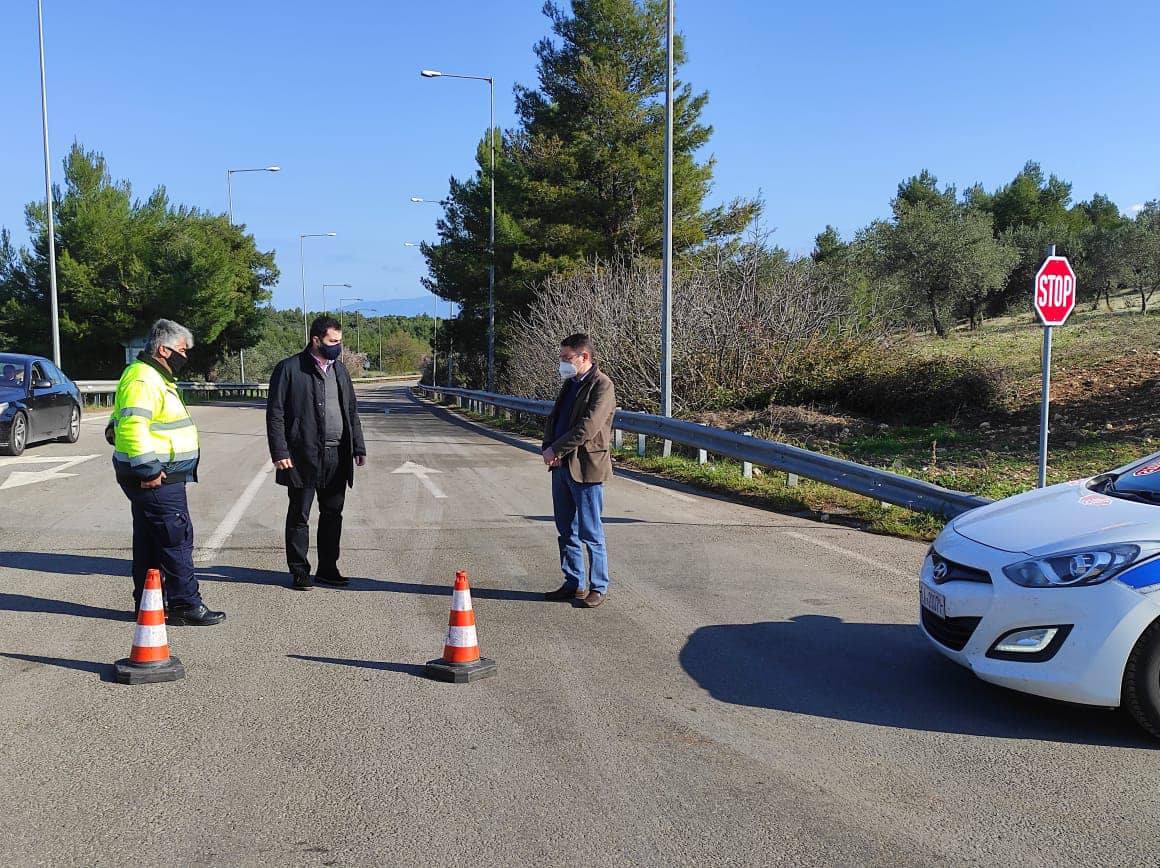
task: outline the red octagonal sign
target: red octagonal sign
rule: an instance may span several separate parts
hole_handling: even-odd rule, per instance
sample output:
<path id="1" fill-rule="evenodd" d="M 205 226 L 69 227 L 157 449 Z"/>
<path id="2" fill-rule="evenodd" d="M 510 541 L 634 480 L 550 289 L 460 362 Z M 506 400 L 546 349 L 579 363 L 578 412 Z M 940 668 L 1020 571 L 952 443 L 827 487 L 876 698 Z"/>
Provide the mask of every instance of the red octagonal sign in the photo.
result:
<path id="1" fill-rule="evenodd" d="M 1064 323 L 1074 308 L 1076 299 L 1076 275 L 1066 257 L 1049 256 L 1036 274 L 1034 285 L 1034 306 L 1044 325 L 1051 326 L 1058 326 Z"/>

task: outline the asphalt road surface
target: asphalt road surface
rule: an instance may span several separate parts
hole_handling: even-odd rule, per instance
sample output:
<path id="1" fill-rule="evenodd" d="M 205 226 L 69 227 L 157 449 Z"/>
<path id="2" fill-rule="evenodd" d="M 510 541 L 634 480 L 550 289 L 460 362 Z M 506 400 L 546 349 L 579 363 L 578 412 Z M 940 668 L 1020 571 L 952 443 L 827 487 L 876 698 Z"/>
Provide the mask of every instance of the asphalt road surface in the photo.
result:
<path id="1" fill-rule="evenodd" d="M 182 682 L 129 687 L 111 682 L 110 664 L 130 647 L 130 509 L 113 479 L 99 417 L 86 418 L 80 443 L 33 446 L 21 462 L 0 462 L 0 859 L 3 865 L 1156 865 L 1160 859 L 1160 752 L 1124 715 L 1027 698 L 982 684 L 926 647 L 917 629 L 916 577 L 924 546 L 766 512 L 620 475 L 606 487 L 606 518 L 613 579 L 606 605 L 591 611 L 539 598 L 560 582 L 547 472 L 534 451 L 418 402 L 399 386 L 365 391 L 361 406 L 370 457 L 347 501 L 341 568 L 355 579 L 349 589 L 290 590 L 281 543 L 286 493 L 273 483 L 260 405 L 195 407 L 202 441 L 201 483 L 190 488 L 204 598 L 230 615 L 222 627 L 169 629 L 169 641 L 189 672 Z M 421 664 L 441 654 L 455 572 L 470 574 L 483 654 L 499 662 L 498 677 L 464 686 L 425 680 Z"/>

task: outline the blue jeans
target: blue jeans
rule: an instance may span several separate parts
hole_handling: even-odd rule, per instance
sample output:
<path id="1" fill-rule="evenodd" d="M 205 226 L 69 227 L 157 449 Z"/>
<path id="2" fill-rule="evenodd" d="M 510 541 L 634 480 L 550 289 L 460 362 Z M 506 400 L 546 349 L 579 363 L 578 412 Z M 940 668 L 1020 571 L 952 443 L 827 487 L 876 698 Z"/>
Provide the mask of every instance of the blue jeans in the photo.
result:
<path id="1" fill-rule="evenodd" d="M 193 529 L 186 498 L 185 483 L 163 484 L 153 489 L 143 489 L 134 483 L 121 482 L 121 487 L 131 503 L 133 524 L 132 565 L 135 604 L 139 606 L 148 568 L 161 570 L 165 595 L 170 608 L 194 607 L 202 603 L 193 562 Z"/>
<path id="2" fill-rule="evenodd" d="M 583 548 L 588 549 L 589 573 L 588 589 L 602 594 L 606 593 L 609 581 L 607 556 L 602 521 L 603 483 L 579 483 L 573 480 L 567 467 L 559 467 L 552 470 L 552 488 L 554 516 L 557 529 L 561 563 L 565 584 L 572 587 L 584 587 L 585 567 Z"/>

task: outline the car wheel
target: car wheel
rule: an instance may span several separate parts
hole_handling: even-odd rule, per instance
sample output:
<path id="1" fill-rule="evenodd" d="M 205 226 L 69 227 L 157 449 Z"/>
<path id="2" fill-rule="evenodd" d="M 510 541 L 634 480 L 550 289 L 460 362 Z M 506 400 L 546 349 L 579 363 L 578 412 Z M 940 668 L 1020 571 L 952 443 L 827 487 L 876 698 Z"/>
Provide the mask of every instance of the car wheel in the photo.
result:
<path id="1" fill-rule="evenodd" d="M 27 417 L 23 411 L 17 411 L 12 421 L 8 446 L 0 446 L 0 453 L 11 456 L 18 456 L 23 453 L 27 444 L 28 428 Z"/>
<path id="2" fill-rule="evenodd" d="M 74 404 L 70 415 L 69 425 L 66 434 L 60 438 L 60 442 L 71 443 L 75 443 L 79 440 L 81 413 L 80 408 Z"/>
<path id="3" fill-rule="evenodd" d="M 1137 642 L 1127 662 L 1123 683 L 1123 703 L 1137 723 L 1154 736 L 1160 738 L 1160 619 L 1146 629 Z"/>

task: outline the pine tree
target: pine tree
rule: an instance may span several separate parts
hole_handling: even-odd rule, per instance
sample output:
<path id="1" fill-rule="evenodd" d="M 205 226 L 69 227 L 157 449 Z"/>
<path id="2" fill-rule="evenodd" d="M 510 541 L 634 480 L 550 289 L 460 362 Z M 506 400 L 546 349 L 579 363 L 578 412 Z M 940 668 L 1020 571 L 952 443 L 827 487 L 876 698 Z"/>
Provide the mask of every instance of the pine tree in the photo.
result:
<path id="1" fill-rule="evenodd" d="M 496 323 L 501 356 L 505 323 L 529 306 L 535 285 L 549 274 L 568 272 L 588 262 L 660 257 L 662 244 L 665 62 L 663 0 L 572 0 L 569 11 L 550 1 L 543 6 L 553 34 L 537 43 L 539 88 L 515 87 L 519 127 L 497 139 L 496 190 Z M 468 182 L 453 181 L 438 244 L 425 247 L 435 292 L 464 305 L 454 338 L 456 348 L 483 346 L 486 340 L 488 188 L 489 152 L 485 138 L 476 155 L 481 170 Z M 699 121 L 709 95 L 695 94 L 687 83 L 677 82 L 674 89 L 674 152 L 673 175 L 674 251 L 680 254 L 706 242 L 738 235 L 758 213 L 757 202 L 736 200 L 728 205 L 707 209 L 702 207 L 711 187 L 713 159 L 698 161 L 695 154 L 708 142 L 713 129 Z M 674 39 L 675 66 L 685 62 L 683 39 Z"/>

